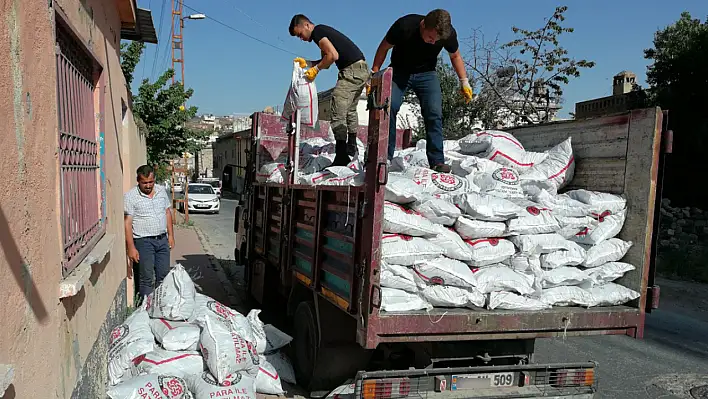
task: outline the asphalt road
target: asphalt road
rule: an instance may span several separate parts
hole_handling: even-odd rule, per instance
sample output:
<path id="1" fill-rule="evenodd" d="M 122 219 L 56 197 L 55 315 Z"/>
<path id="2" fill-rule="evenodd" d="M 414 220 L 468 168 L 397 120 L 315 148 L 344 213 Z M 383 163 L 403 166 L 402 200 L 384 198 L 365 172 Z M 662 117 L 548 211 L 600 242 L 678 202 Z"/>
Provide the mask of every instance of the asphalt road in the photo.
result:
<path id="1" fill-rule="evenodd" d="M 571 362 L 593 360 L 598 362 L 599 398 L 693 398 L 689 392 L 690 388 L 708 384 L 708 287 L 700 284 L 659 280 L 662 292 L 660 309 L 647 316 L 644 340 L 637 340 L 624 336 L 575 337 L 564 339 L 540 339 L 536 345 L 536 362 Z M 205 233 L 217 258 L 232 260 L 235 236 L 233 232 L 233 220 L 236 200 L 222 199 L 220 215 L 190 215 L 190 219 Z"/>

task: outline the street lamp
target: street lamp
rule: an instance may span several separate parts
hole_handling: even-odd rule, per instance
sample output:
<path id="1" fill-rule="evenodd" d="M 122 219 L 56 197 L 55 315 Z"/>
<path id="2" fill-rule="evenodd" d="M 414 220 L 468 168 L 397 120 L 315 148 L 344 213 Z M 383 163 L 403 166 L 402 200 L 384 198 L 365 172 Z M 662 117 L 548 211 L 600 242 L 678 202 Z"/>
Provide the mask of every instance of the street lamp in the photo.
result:
<path id="1" fill-rule="evenodd" d="M 205 19 L 207 15 L 199 13 L 198 14 L 194 14 L 184 17 L 183 18 L 183 19 L 198 20 Z"/>

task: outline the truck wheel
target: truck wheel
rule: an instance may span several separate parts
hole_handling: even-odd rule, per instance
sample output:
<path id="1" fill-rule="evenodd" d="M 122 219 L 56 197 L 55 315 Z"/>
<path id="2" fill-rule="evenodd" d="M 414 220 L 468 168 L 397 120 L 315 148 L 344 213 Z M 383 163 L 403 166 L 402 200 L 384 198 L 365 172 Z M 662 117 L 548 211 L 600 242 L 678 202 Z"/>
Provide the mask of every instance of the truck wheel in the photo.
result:
<path id="1" fill-rule="evenodd" d="M 294 317 L 294 334 L 295 368 L 298 382 L 306 387 L 310 386 L 315 368 L 319 349 L 319 339 L 316 316 L 313 302 L 307 301 L 299 304 L 296 309 Z"/>

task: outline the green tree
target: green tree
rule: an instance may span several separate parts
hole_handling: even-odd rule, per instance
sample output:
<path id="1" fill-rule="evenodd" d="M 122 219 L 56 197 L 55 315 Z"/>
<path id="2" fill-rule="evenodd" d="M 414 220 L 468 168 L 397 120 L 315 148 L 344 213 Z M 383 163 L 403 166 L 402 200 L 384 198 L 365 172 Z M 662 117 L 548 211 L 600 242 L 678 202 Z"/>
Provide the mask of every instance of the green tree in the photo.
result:
<path id="1" fill-rule="evenodd" d="M 133 75 L 135 68 L 139 62 L 143 51 L 145 47 L 145 43 L 133 41 L 128 44 L 124 42 L 120 44 L 121 64 L 121 68 L 128 86 L 132 85 Z"/>
<path id="2" fill-rule="evenodd" d="M 708 23 L 692 17 L 685 11 L 677 22 L 655 32 L 652 48 L 645 50 L 645 58 L 652 62 L 647 71 L 650 99 L 654 104 L 669 110 L 669 128 L 673 130 L 675 139 L 672 156 L 668 159 L 665 179 L 665 193 L 677 204 L 703 206 L 705 201 L 685 188 L 695 186 L 696 176 L 702 176 L 707 170 L 698 160 L 704 158 L 708 147 L 708 115 L 706 111 L 708 104 L 708 75 L 705 70 L 708 63 Z"/>

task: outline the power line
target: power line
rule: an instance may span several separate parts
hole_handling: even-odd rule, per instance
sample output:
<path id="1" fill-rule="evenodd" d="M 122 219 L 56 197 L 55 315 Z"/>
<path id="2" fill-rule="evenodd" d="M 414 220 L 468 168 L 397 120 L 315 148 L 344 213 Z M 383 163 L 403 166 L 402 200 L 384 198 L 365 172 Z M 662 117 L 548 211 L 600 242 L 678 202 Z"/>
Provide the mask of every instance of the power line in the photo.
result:
<path id="1" fill-rule="evenodd" d="M 258 42 L 266 45 L 273 48 L 292 55 L 298 56 L 298 54 L 292 52 L 272 44 L 253 36 L 234 27 L 207 15 L 206 14 L 206 18 L 211 20 L 222 26 Z M 184 7 L 189 9 L 196 13 L 203 14 L 204 13 L 185 4 L 183 4 Z"/>
<path id="2" fill-rule="evenodd" d="M 231 3 L 235 9 L 256 24 L 262 27 L 266 32 L 273 33 L 264 25 L 241 9 L 235 5 L 233 1 L 229 0 L 224 0 Z M 285 44 L 284 40 L 279 36 L 280 35 L 275 34 L 276 38 L 282 43 Z"/>
<path id="3" fill-rule="evenodd" d="M 162 27 L 164 19 L 164 11 L 167 0 L 162 0 L 162 5 L 160 13 L 160 20 L 158 28 L 158 33 L 157 37 L 159 38 L 161 35 Z M 159 58 L 160 49 L 160 45 L 158 44 L 156 51 L 154 55 L 152 70 L 150 77 L 154 79 L 156 65 L 157 63 L 157 58 Z"/>
<path id="4" fill-rule="evenodd" d="M 141 82 L 145 77 L 145 75 L 146 63 L 147 62 L 143 62 L 143 65 L 141 77 Z M 152 0 L 149 0 L 148 7 L 147 9 L 150 10 L 151 8 L 151 6 Z M 144 61 L 144 59 L 142 60 Z"/>

